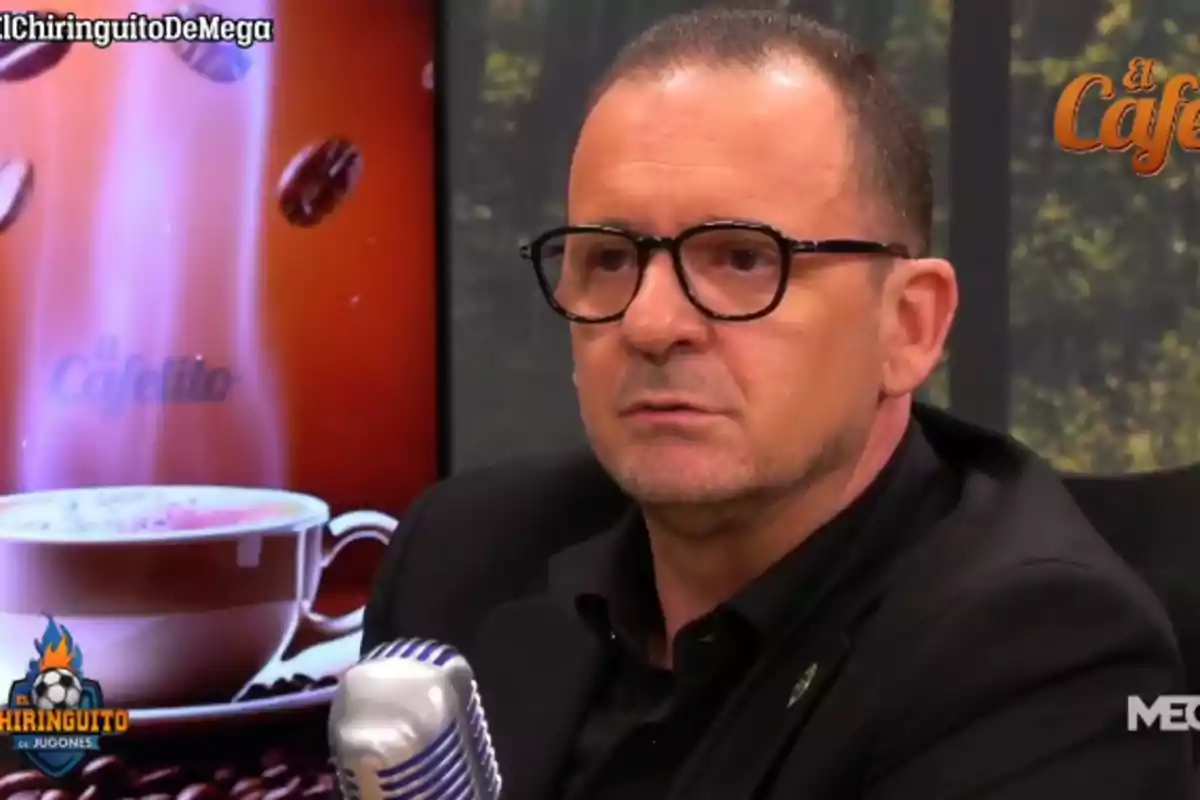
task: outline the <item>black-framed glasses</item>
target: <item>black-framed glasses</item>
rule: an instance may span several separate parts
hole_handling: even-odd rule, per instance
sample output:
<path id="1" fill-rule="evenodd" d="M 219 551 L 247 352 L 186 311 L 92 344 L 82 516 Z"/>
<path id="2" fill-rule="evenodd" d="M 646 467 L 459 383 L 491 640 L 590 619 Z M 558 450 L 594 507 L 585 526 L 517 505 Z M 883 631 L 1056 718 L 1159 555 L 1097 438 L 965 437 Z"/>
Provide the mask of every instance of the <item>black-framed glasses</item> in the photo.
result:
<path id="1" fill-rule="evenodd" d="M 816 254 L 872 255 L 895 258 L 910 258 L 907 248 L 901 244 L 847 239 L 812 241 L 793 240 L 769 225 L 748 222 L 718 221 L 689 228 L 674 237 L 643 236 L 620 228 L 601 225 L 564 226 L 549 230 L 521 248 L 521 256 L 532 263 L 541 291 L 554 311 L 574 323 L 604 323 L 619 320 L 636 297 L 653 252 L 662 249 L 669 251 L 677 278 L 690 302 L 709 318 L 721 321 L 748 321 L 768 315 L 779 305 L 786 291 L 793 263 L 798 256 Z"/>

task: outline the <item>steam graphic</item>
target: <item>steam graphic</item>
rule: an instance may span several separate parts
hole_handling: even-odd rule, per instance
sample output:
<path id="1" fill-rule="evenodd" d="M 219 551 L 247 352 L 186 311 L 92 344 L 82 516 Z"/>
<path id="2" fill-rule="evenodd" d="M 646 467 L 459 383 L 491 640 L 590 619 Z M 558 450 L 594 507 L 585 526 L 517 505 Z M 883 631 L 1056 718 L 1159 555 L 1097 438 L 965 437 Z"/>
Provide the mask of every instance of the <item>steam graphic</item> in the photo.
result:
<path id="1" fill-rule="evenodd" d="M 85 54 L 108 60 L 102 67 L 113 75 L 100 89 L 113 97 L 90 131 L 65 130 L 50 116 L 37 120 L 46 129 L 36 191 L 41 231 L 25 285 L 18 422 L 20 429 L 19 488 L 25 492 L 78 484 L 68 465 L 86 448 L 90 473 L 125 484 L 155 482 L 164 435 L 194 479 L 218 472 L 219 453 L 230 445 L 211 436 L 174 434 L 183 424 L 163 417 L 181 403 L 226 403 L 243 428 L 254 433 L 238 444 L 252 455 L 260 486 L 282 485 L 285 455 L 274 365 L 263 340 L 260 306 L 265 215 L 271 213 L 268 155 L 273 74 L 271 45 L 257 45 L 248 50 L 220 43 L 181 45 L 139 43 Z M 90 205 L 85 264 L 63 234 L 79 206 L 77 177 L 62 166 L 78 148 L 99 148 L 99 179 Z M 187 16 L 228 11 L 242 18 L 273 18 L 273 0 L 242 0 L 221 10 L 190 4 L 175 10 Z M 197 183 L 212 182 L 214 172 L 223 181 L 220 203 L 197 201 Z M 196 152 L 213 152 L 214 135 L 228 155 L 219 173 L 197 160 Z M 12 169 L 1 175 L 28 194 L 32 171 Z M 86 295 L 80 312 L 64 320 L 63 295 Z M 159 4 L 140 0 L 128 11 L 161 15 Z M 218 353 L 197 350 L 197 331 Z M 84 101 L 66 92 L 56 95 L 58 104 Z M 196 293 L 212 298 L 200 306 Z"/>

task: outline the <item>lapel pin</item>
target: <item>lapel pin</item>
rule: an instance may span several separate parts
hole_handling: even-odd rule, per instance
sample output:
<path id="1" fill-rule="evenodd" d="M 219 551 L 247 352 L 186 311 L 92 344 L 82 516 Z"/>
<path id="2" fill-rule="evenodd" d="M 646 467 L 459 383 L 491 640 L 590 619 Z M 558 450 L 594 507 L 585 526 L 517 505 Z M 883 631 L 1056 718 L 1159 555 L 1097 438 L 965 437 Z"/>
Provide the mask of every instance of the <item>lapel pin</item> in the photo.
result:
<path id="1" fill-rule="evenodd" d="M 817 663 L 811 663 L 805 670 L 794 685 L 788 698 L 787 707 L 790 708 L 800 700 L 809 688 L 817 673 L 818 667 Z"/>

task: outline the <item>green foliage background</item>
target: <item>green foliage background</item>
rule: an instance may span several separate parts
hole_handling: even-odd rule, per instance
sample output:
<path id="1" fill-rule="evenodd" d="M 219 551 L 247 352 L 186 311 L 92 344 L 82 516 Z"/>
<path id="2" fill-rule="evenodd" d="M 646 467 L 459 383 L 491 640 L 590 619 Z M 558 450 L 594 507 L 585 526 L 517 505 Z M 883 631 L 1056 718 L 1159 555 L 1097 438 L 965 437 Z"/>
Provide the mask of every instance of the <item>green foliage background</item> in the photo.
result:
<path id="1" fill-rule="evenodd" d="M 1174 151 L 1165 171 L 1150 179 L 1133 175 L 1128 154 L 1065 155 L 1053 140 L 1051 124 L 1055 101 L 1066 82 L 1082 72 L 1102 72 L 1119 78 L 1130 58 L 1143 55 L 1160 59 L 1167 70 L 1200 71 L 1200 6 L 1190 0 L 1071 0 L 1014 0 L 1011 67 L 1014 84 L 1012 105 L 1010 294 L 1011 405 L 1014 434 L 1067 470 L 1108 472 L 1136 471 L 1200 461 L 1200 194 L 1200 155 Z M 666 13 L 710 4 L 689 0 L 454 0 L 449 5 L 449 86 L 453 228 L 457 321 L 465 330 L 457 373 L 492 397 L 491 411 L 474 431 L 528 428 L 531 396 L 569 403 L 560 381 L 532 390 L 547 379 L 546 359 L 565 361 L 564 336 L 545 320 L 531 277 L 520 272 L 514 253 L 520 239 L 560 221 L 566 165 L 587 88 L 624 40 Z M 938 203 L 934 249 L 945 250 L 948 217 L 947 49 L 952 0 L 795 0 L 775 3 L 839 24 L 879 51 L 904 81 L 933 142 Z M 948 403 L 944 371 L 927 388 L 934 402 Z M 1094 123 L 1099 110 L 1086 107 L 1084 116 Z M 494 432 L 489 446 L 508 447 Z M 541 423 L 554 428 L 549 411 Z"/>

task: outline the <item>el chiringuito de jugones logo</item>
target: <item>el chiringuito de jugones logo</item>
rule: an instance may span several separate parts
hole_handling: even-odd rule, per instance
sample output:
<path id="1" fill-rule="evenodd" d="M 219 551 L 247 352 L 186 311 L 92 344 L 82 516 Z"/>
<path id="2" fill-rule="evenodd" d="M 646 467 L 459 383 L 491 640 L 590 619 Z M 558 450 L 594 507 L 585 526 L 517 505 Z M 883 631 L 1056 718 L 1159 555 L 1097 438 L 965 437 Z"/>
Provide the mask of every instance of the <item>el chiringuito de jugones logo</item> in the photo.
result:
<path id="1" fill-rule="evenodd" d="M 125 709 L 105 708 L 100 683 L 85 676 L 83 650 L 66 628 L 47 615 L 47 624 L 41 638 L 33 642 L 37 657 L 30 660 L 27 673 L 12 682 L 6 708 L 0 709 L 0 735 L 10 738 L 14 749 L 27 759 L 36 769 L 53 778 L 61 778 L 72 772 L 91 754 L 101 750 L 102 737 L 123 734 L 129 727 L 129 712 Z"/>

